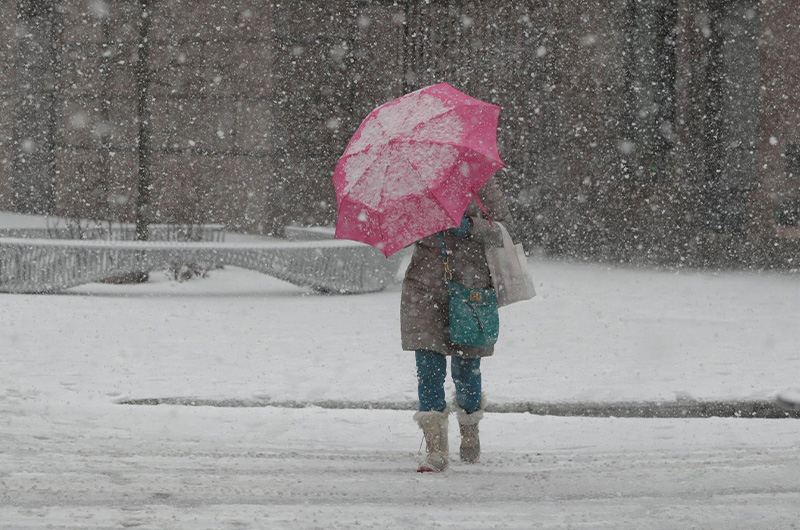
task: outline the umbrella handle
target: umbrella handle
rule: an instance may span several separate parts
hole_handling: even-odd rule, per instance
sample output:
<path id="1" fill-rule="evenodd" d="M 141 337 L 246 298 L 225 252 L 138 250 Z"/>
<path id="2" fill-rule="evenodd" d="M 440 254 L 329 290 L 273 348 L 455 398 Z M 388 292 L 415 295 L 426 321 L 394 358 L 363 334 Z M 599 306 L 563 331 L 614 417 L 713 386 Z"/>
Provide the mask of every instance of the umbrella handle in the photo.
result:
<path id="1" fill-rule="evenodd" d="M 494 223 L 491 217 L 485 208 L 478 196 L 476 191 L 473 188 L 472 193 L 473 197 L 477 204 L 486 216 L 489 222 L 490 226 Z"/>

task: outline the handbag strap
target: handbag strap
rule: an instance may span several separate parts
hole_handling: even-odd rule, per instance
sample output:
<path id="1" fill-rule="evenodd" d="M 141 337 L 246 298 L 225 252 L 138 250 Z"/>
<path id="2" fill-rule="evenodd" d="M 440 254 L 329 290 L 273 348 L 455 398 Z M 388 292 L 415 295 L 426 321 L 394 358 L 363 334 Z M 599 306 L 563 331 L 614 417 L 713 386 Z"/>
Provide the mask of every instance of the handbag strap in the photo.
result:
<path id="1" fill-rule="evenodd" d="M 451 281 L 453 277 L 453 272 L 450 266 L 450 262 L 449 257 L 451 253 L 447 248 L 445 244 L 443 232 L 438 232 L 438 239 L 439 239 L 441 255 L 444 267 L 444 276 L 445 282 Z"/>

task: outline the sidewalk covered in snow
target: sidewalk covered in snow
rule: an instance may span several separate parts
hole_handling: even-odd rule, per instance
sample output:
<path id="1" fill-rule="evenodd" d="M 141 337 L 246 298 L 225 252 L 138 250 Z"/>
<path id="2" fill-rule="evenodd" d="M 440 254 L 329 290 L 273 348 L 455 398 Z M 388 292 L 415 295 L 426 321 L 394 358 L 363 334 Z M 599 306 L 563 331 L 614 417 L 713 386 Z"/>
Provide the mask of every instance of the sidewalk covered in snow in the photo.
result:
<path id="1" fill-rule="evenodd" d="M 569 528 L 583 523 L 592 528 L 664 528 L 680 520 L 692 527 L 787 528 L 798 519 L 800 424 L 794 419 L 656 419 L 563 417 L 489 413 L 483 430 L 485 458 L 475 467 L 457 463 L 444 476 L 422 477 L 414 473 L 420 436 L 408 410 L 324 409 L 314 403 L 352 401 L 396 404 L 411 410 L 416 400 L 413 359 L 399 348 L 398 290 L 351 296 L 320 295 L 250 271 L 226 267 L 206 279 L 179 283 L 155 273 L 148 284 L 127 286 L 92 284 L 58 295 L 3 295 L 0 368 L 0 479 L 3 483 L 0 528 L 114 528 L 122 526 L 192 528 L 350 528 L 358 523 L 368 527 L 418 528 L 434 521 L 444 528 Z M 499 408 L 523 402 L 565 404 L 686 400 L 767 401 L 800 379 L 800 284 L 789 274 L 663 272 L 532 259 L 539 296 L 531 302 L 503 308 L 501 338 L 496 354 L 482 365 L 489 401 Z M 125 400 L 175 397 L 209 401 L 294 402 L 304 408 L 119 405 Z M 480 504 L 467 501 L 478 483 L 487 490 Z"/>

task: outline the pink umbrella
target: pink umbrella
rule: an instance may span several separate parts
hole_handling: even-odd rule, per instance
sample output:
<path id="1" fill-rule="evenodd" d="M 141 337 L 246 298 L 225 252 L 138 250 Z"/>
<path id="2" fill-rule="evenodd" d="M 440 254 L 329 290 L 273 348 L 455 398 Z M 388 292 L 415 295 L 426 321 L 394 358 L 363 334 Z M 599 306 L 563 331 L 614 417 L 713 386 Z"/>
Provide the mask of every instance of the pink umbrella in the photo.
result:
<path id="1" fill-rule="evenodd" d="M 335 238 L 360 241 L 379 248 L 387 257 L 401 249 L 433 233 L 459 225 L 465 210 L 480 188 L 503 166 L 496 145 L 496 133 L 500 107 L 467 96 L 445 82 L 413 92 L 380 107 L 370 113 L 357 130 L 337 164 L 333 178 L 338 204 L 338 215 Z"/>

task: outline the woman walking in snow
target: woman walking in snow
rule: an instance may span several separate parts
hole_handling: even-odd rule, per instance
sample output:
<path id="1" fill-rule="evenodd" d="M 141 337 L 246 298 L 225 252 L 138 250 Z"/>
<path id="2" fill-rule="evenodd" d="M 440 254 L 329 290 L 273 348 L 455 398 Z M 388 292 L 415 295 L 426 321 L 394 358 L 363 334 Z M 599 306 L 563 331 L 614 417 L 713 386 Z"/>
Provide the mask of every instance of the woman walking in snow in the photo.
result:
<path id="1" fill-rule="evenodd" d="M 493 347 L 477 348 L 453 344 L 450 339 L 449 318 L 449 301 L 440 238 L 449 252 L 452 265 L 452 280 L 472 289 L 490 288 L 492 283 L 485 255 L 485 247 L 503 247 L 502 231 L 494 222 L 500 222 L 510 229 L 511 215 L 494 176 L 477 192 L 483 209 L 473 200 L 465 212 L 461 226 L 429 236 L 415 243 L 413 256 L 403 282 L 401 302 L 401 336 L 403 350 L 415 351 L 418 381 L 419 411 L 413 416 L 424 434 L 427 449 L 425 458 L 418 468 L 419 472 L 440 472 L 448 468 L 448 417 L 450 410 L 446 402 L 444 389 L 448 355 L 451 359 L 451 372 L 457 395 L 451 404 L 456 413 L 461 433 L 460 457 L 463 462 L 476 463 L 480 457 L 479 423 L 483 416 L 486 401 L 482 392 L 481 359 L 493 354 Z"/>

